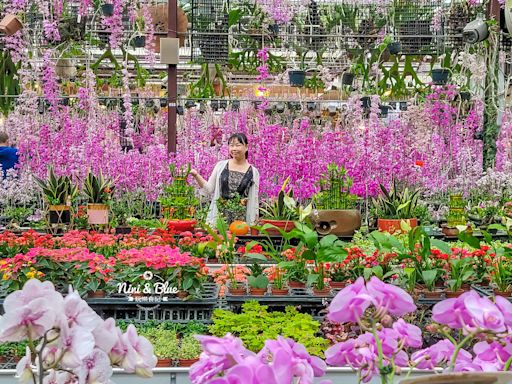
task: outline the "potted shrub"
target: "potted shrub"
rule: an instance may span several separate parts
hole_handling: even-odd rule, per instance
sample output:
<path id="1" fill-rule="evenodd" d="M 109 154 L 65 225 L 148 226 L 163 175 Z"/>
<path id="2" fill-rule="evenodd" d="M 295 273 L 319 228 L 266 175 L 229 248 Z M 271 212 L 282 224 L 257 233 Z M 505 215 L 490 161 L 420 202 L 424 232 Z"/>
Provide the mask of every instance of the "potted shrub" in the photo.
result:
<path id="1" fill-rule="evenodd" d="M 95 175 L 91 172 L 89 172 L 84 182 L 83 192 L 88 201 L 87 209 L 88 217 L 88 223 L 92 225 L 104 225 L 108 224 L 109 204 L 114 190 L 113 181 L 109 178 L 104 177 L 101 171 L 98 176 Z"/>
<path id="2" fill-rule="evenodd" d="M 172 226 L 178 232 L 189 231 L 193 230 L 197 221 L 193 218 L 198 201 L 195 197 L 194 192 L 194 188 L 188 184 L 187 179 L 191 169 L 190 163 L 187 165 L 186 169 L 178 168 L 172 163 L 169 167 L 172 179 L 172 183 L 164 188 L 163 194 L 159 199 L 164 218 L 168 221 L 169 226 Z"/>
<path id="3" fill-rule="evenodd" d="M 295 48 L 296 56 L 299 61 L 299 64 L 295 64 L 295 66 L 293 70 L 288 71 L 289 78 L 289 82 L 291 87 L 303 87 L 305 83 L 306 76 L 305 67 L 305 58 L 307 54 L 307 50 L 303 48 L 298 44 L 294 44 Z"/>
<path id="4" fill-rule="evenodd" d="M 189 367 L 197 361 L 198 361 L 200 355 L 202 351 L 201 344 L 196 340 L 194 336 L 187 336 L 182 339 L 178 354 L 179 366 L 185 367 Z"/>
<path id="5" fill-rule="evenodd" d="M 156 367 L 171 367 L 173 360 L 178 360 L 179 345 L 179 341 L 175 331 L 166 329 L 163 322 L 156 327 L 147 329 L 140 333 L 144 336 L 153 344 L 155 356 L 158 358 Z"/>
<path id="6" fill-rule="evenodd" d="M 145 25 L 144 24 L 144 18 L 140 16 L 135 20 L 136 31 L 133 37 L 132 38 L 132 43 L 135 48 L 141 48 L 145 47 L 146 43 L 146 38 L 144 34 L 143 33 Z"/>
<path id="7" fill-rule="evenodd" d="M 46 181 L 36 177 L 34 179 L 41 189 L 48 205 L 49 215 L 49 220 L 50 224 L 69 224 L 71 220 L 70 206 L 72 202 L 78 194 L 78 189 L 72 182 L 70 176 L 61 176 L 57 177 L 54 172 L 53 166 L 49 166 L 48 175 Z"/>
<path id="8" fill-rule="evenodd" d="M 450 268 L 449 278 L 446 282 L 448 289 L 446 293 L 446 297 L 449 298 L 457 297 L 461 294 L 465 292 L 463 285 L 467 284 L 471 281 L 476 277 L 476 273 L 473 267 L 473 258 L 453 258 L 449 260 Z"/>
<path id="9" fill-rule="evenodd" d="M 449 212 L 447 216 L 446 215 L 447 223 L 442 226 L 442 230 L 443 234 L 447 237 L 455 237 L 460 233 L 458 228 L 466 226 L 465 203 L 463 199 L 461 194 L 451 194 L 449 198 Z"/>
<path id="10" fill-rule="evenodd" d="M 417 226 L 417 218 L 415 218 L 415 214 L 418 203 L 419 194 L 419 190 L 409 190 L 409 188 L 400 186 L 395 178 L 392 182 L 392 187 L 389 191 L 380 183 L 380 188 L 382 193 L 378 197 L 373 199 L 373 203 L 376 210 L 378 221 L 378 229 L 389 233 L 402 232 L 402 221 L 405 221 L 408 227 L 413 228 Z"/>
<path id="11" fill-rule="evenodd" d="M 352 236 L 361 225 L 361 216 L 360 212 L 356 207 L 358 197 L 349 193 L 353 182 L 344 167 L 339 168 L 336 164 L 332 163 L 328 165 L 326 174 L 322 175 L 320 182 L 320 192 L 315 195 L 314 202 L 316 209 L 311 218 L 317 232 L 323 235 L 332 234 L 344 236 Z"/>

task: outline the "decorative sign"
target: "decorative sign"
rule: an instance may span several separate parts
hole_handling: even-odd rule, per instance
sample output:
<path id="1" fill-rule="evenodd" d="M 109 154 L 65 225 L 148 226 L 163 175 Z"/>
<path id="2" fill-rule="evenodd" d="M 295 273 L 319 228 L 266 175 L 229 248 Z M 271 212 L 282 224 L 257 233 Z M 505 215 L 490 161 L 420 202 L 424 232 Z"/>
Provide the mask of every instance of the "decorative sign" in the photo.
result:
<path id="1" fill-rule="evenodd" d="M 171 283 L 154 274 L 150 271 L 146 271 L 142 276 L 145 282 L 138 284 L 132 284 L 127 282 L 117 283 L 117 292 L 128 296 L 129 301 L 149 302 L 162 301 L 168 301 L 168 297 L 165 295 L 176 295 L 179 290 L 176 286 L 171 286 Z M 156 278 L 162 281 L 153 281 Z"/>

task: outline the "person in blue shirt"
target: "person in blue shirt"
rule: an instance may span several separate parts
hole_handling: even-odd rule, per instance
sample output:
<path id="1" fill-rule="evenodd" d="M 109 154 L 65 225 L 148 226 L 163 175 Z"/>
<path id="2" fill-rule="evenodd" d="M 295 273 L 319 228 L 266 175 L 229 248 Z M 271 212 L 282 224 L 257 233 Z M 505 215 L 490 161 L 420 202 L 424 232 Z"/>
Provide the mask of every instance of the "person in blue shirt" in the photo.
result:
<path id="1" fill-rule="evenodd" d="M 10 146 L 9 143 L 9 137 L 6 132 L 0 131 L 0 162 L 3 172 L 3 178 L 5 179 L 8 170 L 14 168 L 17 164 L 19 160 L 18 151 L 17 149 Z"/>

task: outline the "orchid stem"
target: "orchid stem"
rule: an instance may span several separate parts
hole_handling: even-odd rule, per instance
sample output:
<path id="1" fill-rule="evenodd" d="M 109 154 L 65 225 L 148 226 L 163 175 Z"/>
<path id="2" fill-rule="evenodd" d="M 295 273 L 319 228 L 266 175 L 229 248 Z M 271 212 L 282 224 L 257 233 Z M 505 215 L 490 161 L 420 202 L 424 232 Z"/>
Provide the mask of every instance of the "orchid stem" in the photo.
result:
<path id="1" fill-rule="evenodd" d="M 455 349 L 453 354 L 451 360 L 449 368 L 450 371 L 453 371 L 457 357 L 460 351 L 465 344 L 473 338 L 473 334 L 469 334 L 458 344 L 455 347 Z"/>
<path id="2" fill-rule="evenodd" d="M 504 366 L 503 371 L 509 371 L 510 369 L 510 367 L 512 363 L 512 357 L 508 359 Z"/>

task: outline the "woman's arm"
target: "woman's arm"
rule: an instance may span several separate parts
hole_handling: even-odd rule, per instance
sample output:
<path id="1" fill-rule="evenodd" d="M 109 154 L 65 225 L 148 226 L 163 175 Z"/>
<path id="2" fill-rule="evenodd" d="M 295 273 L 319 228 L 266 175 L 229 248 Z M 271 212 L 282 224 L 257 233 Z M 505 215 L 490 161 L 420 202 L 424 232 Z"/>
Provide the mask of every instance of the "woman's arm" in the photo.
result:
<path id="1" fill-rule="evenodd" d="M 194 177 L 198 184 L 200 188 L 208 194 L 213 196 L 215 189 L 217 176 L 219 165 L 221 163 L 217 163 L 212 172 L 207 182 L 201 175 L 198 174 L 197 170 L 193 169 L 190 171 L 190 175 Z"/>
<path id="2" fill-rule="evenodd" d="M 246 218 L 248 224 L 252 225 L 256 224 L 259 217 L 259 184 L 260 180 L 259 173 L 256 168 L 253 167 L 253 173 L 254 171 L 253 180 L 254 184 L 250 187 L 248 195 L 247 209 L 247 213 Z"/>

